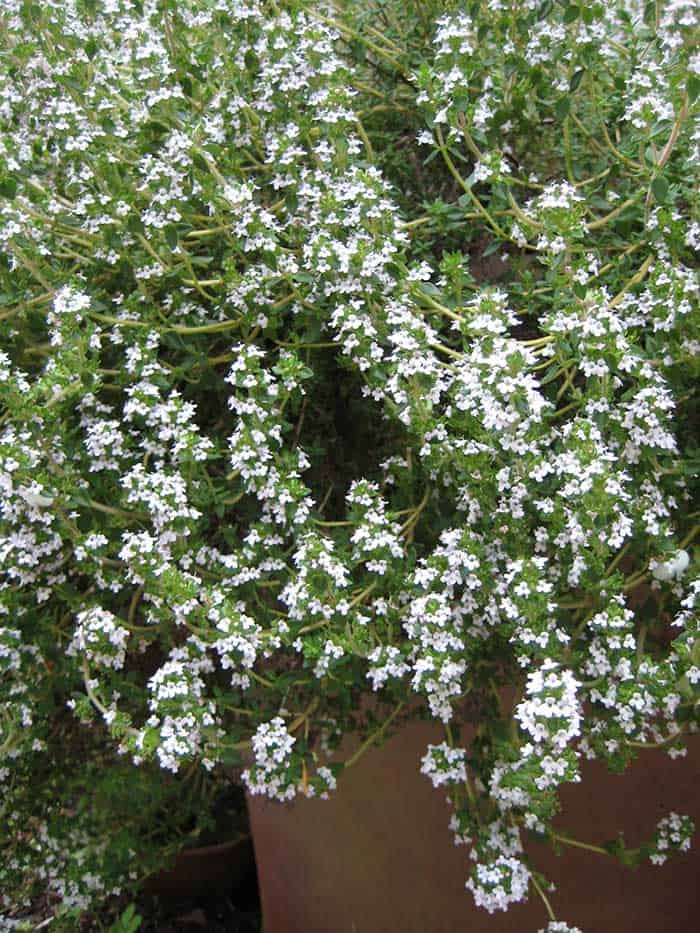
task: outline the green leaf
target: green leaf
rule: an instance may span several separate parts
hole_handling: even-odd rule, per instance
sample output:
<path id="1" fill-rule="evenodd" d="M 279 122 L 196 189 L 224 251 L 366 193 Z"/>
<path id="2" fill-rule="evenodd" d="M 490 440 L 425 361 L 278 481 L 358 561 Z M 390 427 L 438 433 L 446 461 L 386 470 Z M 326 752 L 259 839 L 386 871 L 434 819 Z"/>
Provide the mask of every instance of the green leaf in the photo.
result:
<path id="1" fill-rule="evenodd" d="M 170 127 L 161 121 L 153 119 L 149 119 L 143 126 L 145 130 L 155 135 L 165 134 L 170 132 Z"/>
<path id="2" fill-rule="evenodd" d="M 555 113 L 559 121 L 563 121 L 569 114 L 571 107 L 571 101 L 569 96 L 564 96 L 557 101 L 555 105 Z"/>
<path id="3" fill-rule="evenodd" d="M 700 76 L 694 74 L 690 74 L 687 80 L 687 91 L 689 100 L 691 104 L 695 102 L 700 93 Z"/>
<path id="4" fill-rule="evenodd" d="M 126 229 L 131 233 L 136 234 L 143 233 L 145 228 L 140 216 L 132 214 L 127 218 L 126 225 Z"/>
<path id="5" fill-rule="evenodd" d="M 482 257 L 487 257 L 493 254 L 501 248 L 502 244 L 500 240 L 493 240 L 484 250 L 482 253 Z"/>
<path id="6" fill-rule="evenodd" d="M 130 904 L 117 920 L 112 925 L 109 929 L 108 933 L 135 933 L 140 928 L 142 920 L 141 916 L 136 914 L 134 905 Z"/>
<path id="7" fill-rule="evenodd" d="M 185 95 L 191 98 L 193 93 L 193 85 L 191 77 L 188 75 L 184 75 L 180 80 L 180 84 Z"/>
<path id="8" fill-rule="evenodd" d="M 8 175 L 1 179 L 0 180 L 0 196 L 8 198 L 14 198 L 17 191 L 17 181 L 12 177 Z"/>
<path id="9" fill-rule="evenodd" d="M 203 156 L 199 152 L 191 152 L 193 165 L 202 171 L 207 172 L 209 171 L 209 167 L 207 162 Z"/>
<path id="10" fill-rule="evenodd" d="M 349 44 L 354 60 L 361 62 L 365 62 L 367 55 L 367 47 L 361 38 L 350 40 Z"/>
<path id="11" fill-rule="evenodd" d="M 581 11 L 578 5 L 573 4 L 567 7 L 563 15 L 563 20 L 564 24 L 569 24 L 575 21 L 579 18 Z"/>
<path id="12" fill-rule="evenodd" d="M 656 176 L 651 183 L 651 189 L 657 203 L 663 203 L 666 201 L 669 189 L 668 181 L 662 176 Z"/>
<path id="13" fill-rule="evenodd" d="M 176 250 L 178 243 L 178 235 L 177 228 L 173 225 L 169 225 L 165 227 L 165 237 L 168 247 L 172 250 Z"/>
<path id="14" fill-rule="evenodd" d="M 581 82 L 586 70 L 585 68 L 581 68 L 576 71 L 572 76 L 569 87 L 570 92 L 573 93 L 577 90 Z"/>
<path id="15" fill-rule="evenodd" d="M 285 205 L 289 213 L 292 214 L 296 213 L 298 206 L 298 199 L 295 191 L 291 189 L 287 194 L 285 198 Z"/>

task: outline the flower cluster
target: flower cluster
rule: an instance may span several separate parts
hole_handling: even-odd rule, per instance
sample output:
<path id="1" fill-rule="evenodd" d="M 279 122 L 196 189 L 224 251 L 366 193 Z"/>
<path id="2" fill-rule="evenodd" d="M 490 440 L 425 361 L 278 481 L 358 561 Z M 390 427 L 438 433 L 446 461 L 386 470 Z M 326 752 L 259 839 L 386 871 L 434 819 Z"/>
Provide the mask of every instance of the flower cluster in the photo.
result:
<path id="1" fill-rule="evenodd" d="M 464 749 L 450 747 L 446 742 L 439 745 L 429 745 L 427 753 L 422 760 L 421 770 L 432 782 L 435 787 L 448 783 L 453 783 L 457 784 L 466 781 L 465 753 Z"/>
<path id="2" fill-rule="evenodd" d="M 684 852 L 689 850 L 694 829 L 694 823 L 686 816 L 681 816 L 676 813 L 671 813 L 666 817 L 662 818 L 659 822 L 652 842 L 650 846 L 649 858 L 655 865 L 662 865 L 674 850 Z"/>
<path id="3" fill-rule="evenodd" d="M 287 800 L 294 797 L 296 793 L 296 779 L 289 775 L 293 747 L 296 741 L 295 737 L 289 733 L 282 718 L 277 717 L 259 726 L 253 738 L 254 763 L 250 770 L 244 772 L 243 779 L 251 793 L 263 793 L 274 799 Z"/>
<path id="4" fill-rule="evenodd" d="M 540 929 L 539 933 L 581 933 L 581 930 L 577 927 L 570 926 L 564 922 L 554 920 L 556 921 L 550 921 L 545 929 Z"/>
<path id="5" fill-rule="evenodd" d="M 491 913 L 500 910 L 507 910 L 510 905 L 526 898 L 530 885 L 531 871 L 522 859 L 523 849 L 518 829 L 497 820 L 489 824 L 471 855 L 476 863 L 467 884 L 467 888 L 472 892 L 476 904 Z"/>
<path id="6" fill-rule="evenodd" d="M 69 653 L 83 654 L 85 658 L 98 666 L 109 667 L 119 669 L 123 667 L 125 661 L 127 641 L 129 637 L 129 630 L 119 624 L 113 613 L 94 607 L 80 612 L 76 620 L 76 627 L 72 642 L 68 649 Z"/>

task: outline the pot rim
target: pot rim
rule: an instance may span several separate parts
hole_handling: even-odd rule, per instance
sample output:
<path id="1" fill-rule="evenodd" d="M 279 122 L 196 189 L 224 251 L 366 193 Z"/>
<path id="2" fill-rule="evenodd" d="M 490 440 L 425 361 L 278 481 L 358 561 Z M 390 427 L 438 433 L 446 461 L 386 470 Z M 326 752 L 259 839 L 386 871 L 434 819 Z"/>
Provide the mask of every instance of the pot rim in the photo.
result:
<path id="1" fill-rule="evenodd" d="M 197 846 L 188 848 L 184 848 L 176 855 L 176 859 L 185 858 L 202 857 L 222 855 L 238 846 L 238 845 L 251 839 L 251 833 L 240 834 L 235 838 L 219 843 L 210 844 L 205 846 Z"/>

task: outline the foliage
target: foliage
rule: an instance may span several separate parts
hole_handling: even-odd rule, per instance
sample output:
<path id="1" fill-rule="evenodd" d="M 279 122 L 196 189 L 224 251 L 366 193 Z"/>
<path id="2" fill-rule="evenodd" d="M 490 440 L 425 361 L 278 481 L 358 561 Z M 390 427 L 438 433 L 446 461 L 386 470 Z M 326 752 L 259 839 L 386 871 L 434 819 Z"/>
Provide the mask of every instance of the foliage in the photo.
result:
<path id="1" fill-rule="evenodd" d="M 126 909 L 119 917 L 111 927 L 109 933 L 135 933 L 140 928 L 141 920 L 140 916 L 136 913 L 136 909 L 132 903 Z"/>
<path id="2" fill-rule="evenodd" d="M 446 740 L 428 749 L 421 768 L 453 800 L 455 841 L 468 843 L 475 865 L 466 886 L 489 912 L 538 891 L 548 909 L 550 930 L 561 930 L 525 847 L 530 833 L 560 846 L 573 842 L 553 827 L 561 784 L 579 780 L 581 757 L 601 759 L 617 772 L 650 747 L 680 756 L 697 727 L 700 581 L 696 559 L 700 316 L 698 312 L 698 7 L 694 2 L 417 2 L 312 3 L 301 0 L 3 0 L 0 114 L 0 493 L 2 497 L 0 691 L 4 837 L 3 902 L 8 929 L 37 893 L 49 891 L 63 911 L 78 913 L 151 870 L 192 816 L 185 803 L 169 825 L 154 808 L 122 809 L 121 791 L 151 800 L 161 772 L 212 786 L 238 773 L 249 790 L 282 800 L 342 790 L 342 771 L 411 714 L 442 723 Z M 587 845 L 632 864 L 688 847 L 692 825 L 671 813 L 645 847 Z M 344 762 L 335 751 L 346 731 L 361 735 L 358 751 Z M 475 735 L 463 728 L 465 704 L 479 714 Z M 108 830 L 123 812 L 123 838 Z M 94 781 L 105 793 L 87 804 Z"/>

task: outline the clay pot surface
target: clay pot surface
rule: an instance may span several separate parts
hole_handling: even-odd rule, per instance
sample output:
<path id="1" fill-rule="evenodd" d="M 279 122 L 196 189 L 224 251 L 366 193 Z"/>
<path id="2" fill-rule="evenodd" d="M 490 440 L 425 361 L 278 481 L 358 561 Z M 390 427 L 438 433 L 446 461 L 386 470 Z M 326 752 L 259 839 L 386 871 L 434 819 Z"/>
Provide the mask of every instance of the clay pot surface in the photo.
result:
<path id="1" fill-rule="evenodd" d="M 465 847 L 455 847 L 448 825 L 451 811 L 444 797 L 418 769 L 428 743 L 442 741 L 441 729 L 425 723 L 410 723 L 383 747 L 372 749 L 340 778 L 338 790 L 328 801 L 302 799 L 286 805 L 251 796 L 249 805 L 261 894 L 265 933 L 507 933 L 536 933 L 548 925 L 544 908 L 536 892 L 508 912 L 489 915 L 475 906 L 465 883 L 470 867 Z M 558 917 L 588 933 L 685 933 L 700 927 L 699 857 L 697 850 L 671 858 L 663 867 L 644 864 L 634 873 L 612 858 L 572 848 L 559 858 L 545 845 L 527 846 L 537 868 L 556 884 L 557 890 L 550 896 Z M 622 775 L 612 775 L 597 762 L 583 762 L 583 783 L 564 787 L 558 827 L 577 839 L 597 843 L 614 838 L 622 828 L 631 847 L 652 836 L 657 821 L 671 810 L 691 815 L 700 829 L 700 743 L 696 739 L 685 759 L 673 760 L 661 752 L 647 752 Z"/>
<path id="2" fill-rule="evenodd" d="M 249 837 L 235 839 L 218 844 L 183 850 L 176 858 L 173 866 L 150 877 L 145 884 L 146 890 L 163 897 L 186 897 L 207 896 L 228 893 L 239 884 L 250 871 L 253 862 L 252 843 Z"/>

